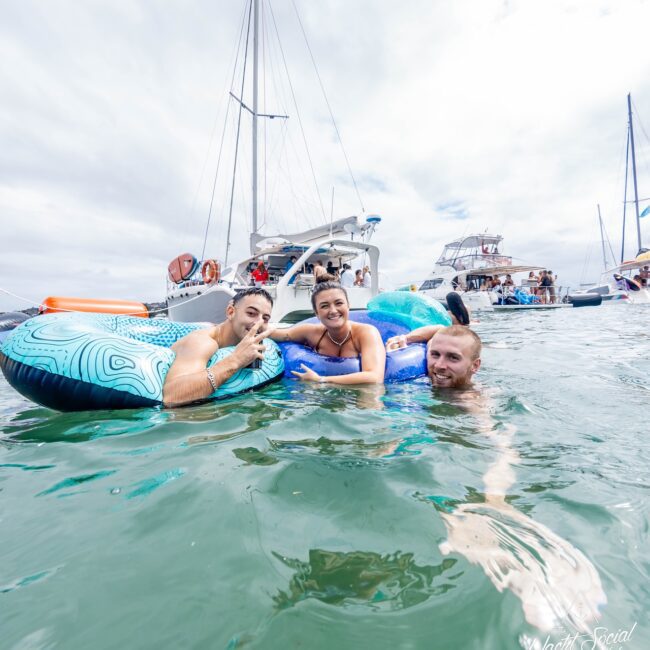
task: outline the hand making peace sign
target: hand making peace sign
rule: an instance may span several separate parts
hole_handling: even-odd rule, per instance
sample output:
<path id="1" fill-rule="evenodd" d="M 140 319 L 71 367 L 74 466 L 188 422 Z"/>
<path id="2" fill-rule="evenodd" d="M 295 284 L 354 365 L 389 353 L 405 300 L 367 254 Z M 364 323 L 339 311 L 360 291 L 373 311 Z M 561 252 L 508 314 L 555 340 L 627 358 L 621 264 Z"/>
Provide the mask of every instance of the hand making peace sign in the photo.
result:
<path id="1" fill-rule="evenodd" d="M 266 329 L 260 332 L 260 329 L 264 324 L 263 318 L 259 318 L 236 347 L 232 354 L 237 358 L 238 366 L 242 368 L 248 366 L 256 359 L 263 359 L 265 348 L 261 341 L 273 332 L 273 328 Z"/>

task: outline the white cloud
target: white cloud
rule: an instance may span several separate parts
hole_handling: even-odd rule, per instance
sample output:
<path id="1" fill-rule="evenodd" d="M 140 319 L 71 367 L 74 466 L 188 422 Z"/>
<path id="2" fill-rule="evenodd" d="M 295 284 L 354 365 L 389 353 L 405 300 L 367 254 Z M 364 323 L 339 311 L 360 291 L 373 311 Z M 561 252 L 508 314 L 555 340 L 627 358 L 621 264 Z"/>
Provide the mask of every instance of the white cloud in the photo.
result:
<path id="1" fill-rule="evenodd" d="M 445 243 L 464 233 L 486 230 L 503 233 L 510 254 L 554 269 L 564 281 L 579 282 L 589 243 L 597 239 L 596 202 L 600 204 L 615 250 L 619 254 L 627 92 L 631 90 L 638 113 L 637 148 L 641 197 L 650 196 L 650 143 L 642 127 L 650 131 L 649 57 L 645 32 L 650 20 L 649 2 L 484 0 L 381 2 L 332 0 L 297 4 L 367 210 L 384 216 L 375 240 L 382 247 L 382 270 L 397 282 L 424 277 Z M 13 2 L 4 8 L 0 29 L 0 193 L 0 287 L 37 302 L 49 294 L 158 300 L 164 297 L 164 277 L 168 260 L 187 249 L 200 254 L 237 38 L 245 12 L 244 3 L 169 2 L 159 6 L 125 0 L 117 4 L 98 0 L 88 3 Z M 290 1 L 274 0 L 273 7 L 327 217 L 333 185 L 336 217 L 360 212 Z M 264 54 L 276 72 L 265 77 L 267 111 L 291 114 L 288 123 L 268 122 L 268 152 L 283 153 L 279 169 L 269 172 L 266 195 L 273 207 L 264 230 L 291 230 L 322 218 L 308 163 L 292 164 L 303 144 L 289 87 L 281 85 L 282 57 L 266 36 Z M 224 155 L 207 252 L 224 255 L 229 159 Z M 247 196 L 250 174 L 238 176 L 233 257 L 245 253 L 250 201 Z M 11 296 L 0 296 L 0 310 L 29 306 Z M 239 152 L 242 162 L 250 161 L 247 135 Z M 597 276 L 599 255 L 592 254 L 591 279 Z M 267 36 L 275 29 L 267 11 L 264 24 Z M 629 229 L 628 252 L 637 245 Z M 648 225 L 643 223 L 646 245 L 650 239 Z"/>

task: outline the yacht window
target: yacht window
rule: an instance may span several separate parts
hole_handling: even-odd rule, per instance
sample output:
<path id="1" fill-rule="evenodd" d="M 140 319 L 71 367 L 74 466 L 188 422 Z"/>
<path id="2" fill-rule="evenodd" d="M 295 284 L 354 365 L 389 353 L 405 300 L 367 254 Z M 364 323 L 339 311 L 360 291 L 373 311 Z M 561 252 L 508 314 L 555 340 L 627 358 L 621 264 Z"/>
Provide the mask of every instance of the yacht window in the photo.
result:
<path id="1" fill-rule="evenodd" d="M 434 289 L 440 286 L 443 282 L 443 278 L 436 278 L 434 279 L 426 280 L 419 289 L 422 290 L 427 290 Z"/>

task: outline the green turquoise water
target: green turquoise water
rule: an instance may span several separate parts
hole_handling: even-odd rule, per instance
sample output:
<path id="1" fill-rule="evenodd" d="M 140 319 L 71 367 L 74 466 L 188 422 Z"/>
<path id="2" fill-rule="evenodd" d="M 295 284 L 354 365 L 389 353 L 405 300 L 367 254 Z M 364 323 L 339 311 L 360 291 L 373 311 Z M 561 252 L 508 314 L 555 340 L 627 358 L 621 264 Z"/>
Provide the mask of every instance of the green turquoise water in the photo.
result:
<path id="1" fill-rule="evenodd" d="M 544 648 L 573 632 L 583 634 L 584 647 L 597 647 L 577 623 L 575 592 L 585 593 L 575 575 L 554 571 L 571 564 L 597 581 L 606 596 L 597 625 L 620 637 L 600 647 L 645 648 L 650 646 L 649 526 L 650 446 L 647 440 L 650 309 L 639 306 L 613 306 L 488 316 L 476 327 L 485 343 L 480 381 L 485 399 L 474 409 L 452 396 L 434 393 L 425 381 L 387 388 L 383 395 L 369 389 L 338 389 L 286 381 L 227 402 L 180 409 L 61 414 L 30 404 L 0 379 L 0 647 L 9 649 L 216 648 Z M 467 547 L 441 552 L 454 524 L 467 533 Z M 506 499 L 494 505 L 487 487 L 495 477 L 505 484 Z M 528 620 L 548 610 L 558 614 L 551 632 Z M 525 607 L 533 587 L 541 592 L 528 616 Z M 471 554 L 488 548 L 483 565 Z"/>

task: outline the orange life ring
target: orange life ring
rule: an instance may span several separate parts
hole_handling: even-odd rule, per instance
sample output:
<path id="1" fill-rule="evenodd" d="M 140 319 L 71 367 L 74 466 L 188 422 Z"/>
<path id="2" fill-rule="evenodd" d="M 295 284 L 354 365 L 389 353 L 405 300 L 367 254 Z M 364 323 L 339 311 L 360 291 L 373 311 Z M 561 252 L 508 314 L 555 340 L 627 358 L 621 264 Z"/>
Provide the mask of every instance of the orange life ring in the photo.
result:
<path id="1" fill-rule="evenodd" d="M 215 283 L 219 281 L 220 275 L 220 263 L 213 259 L 209 259 L 204 261 L 201 269 L 201 273 L 204 283 L 209 284 Z"/>

